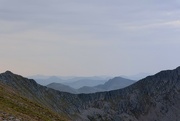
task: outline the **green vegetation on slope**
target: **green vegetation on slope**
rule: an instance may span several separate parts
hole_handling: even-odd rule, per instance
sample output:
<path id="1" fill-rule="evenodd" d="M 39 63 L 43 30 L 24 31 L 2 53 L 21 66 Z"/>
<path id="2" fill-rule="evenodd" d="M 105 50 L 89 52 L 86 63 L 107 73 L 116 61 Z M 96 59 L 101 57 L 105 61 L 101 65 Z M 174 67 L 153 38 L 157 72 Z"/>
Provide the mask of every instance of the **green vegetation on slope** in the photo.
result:
<path id="1" fill-rule="evenodd" d="M 39 121 L 63 121 L 67 120 L 65 117 L 61 116 L 54 112 L 49 109 L 42 106 L 40 104 L 30 100 L 24 97 L 19 94 L 14 90 L 10 87 L 6 85 L 0 83 L 0 121 L 1 119 L 5 119 L 7 120 L 10 116 L 10 118 L 15 117 L 20 120 Z"/>

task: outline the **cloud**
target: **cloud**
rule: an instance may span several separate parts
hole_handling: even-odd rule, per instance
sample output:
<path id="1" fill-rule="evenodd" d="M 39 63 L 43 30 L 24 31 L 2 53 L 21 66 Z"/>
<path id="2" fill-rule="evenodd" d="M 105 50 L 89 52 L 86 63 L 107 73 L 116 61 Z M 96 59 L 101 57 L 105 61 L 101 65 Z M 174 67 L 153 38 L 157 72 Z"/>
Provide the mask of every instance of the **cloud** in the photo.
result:
<path id="1" fill-rule="evenodd" d="M 129 25 L 124 27 L 124 29 L 131 30 L 137 30 L 144 29 L 142 30 L 146 29 L 149 29 L 162 28 L 162 29 L 167 28 L 180 28 L 180 20 L 175 20 L 173 21 L 162 22 L 156 23 L 152 23 L 144 25 Z"/>
<path id="2" fill-rule="evenodd" d="M 175 58 L 175 55 L 168 55 L 166 56 L 162 53 L 171 53 L 180 51 L 176 46 L 179 44 L 180 10 L 178 5 L 178 0 L 171 1 L 167 0 L 153 0 L 149 1 L 139 0 L 115 0 L 111 1 L 107 0 L 92 0 L 88 1 L 80 0 L 52 0 L 15 0 L 11 1 L 7 0 L 0 0 L 0 54 L 3 59 L 4 66 L 7 61 L 15 65 L 32 65 L 34 67 L 39 65 L 31 63 L 41 63 L 43 70 L 50 69 L 57 70 L 50 73 L 62 73 L 66 75 L 73 75 L 78 73 L 76 69 L 77 67 L 79 72 L 85 75 L 102 74 L 108 74 L 108 73 L 116 75 L 122 72 L 129 74 L 137 73 L 137 70 L 142 72 L 149 68 L 149 71 L 154 71 L 161 67 L 157 65 L 162 61 L 167 60 L 167 58 Z M 98 64 L 100 68 L 96 71 L 97 66 Z M 146 67 L 142 67 L 141 64 L 146 65 Z M 153 63 L 149 64 L 152 59 L 153 59 Z M 177 64 L 173 59 L 172 63 Z M 152 65 L 156 65 L 155 70 Z M 29 69 L 34 74 L 33 69 Z M 154 48 L 156 47 L 157 55 Z M 162 59 L 160 55 L 164 55 Z M 20 58 L 20 62 L 18 62 L 18 58 Z M 36 69 L 40 70 L 38 66 Z M 67 70 L 64 73 L 63 70 Z M 178 62 L 179 58 L 176 59 Z M 174 64 L 169 64 L 170 66 Z"/>

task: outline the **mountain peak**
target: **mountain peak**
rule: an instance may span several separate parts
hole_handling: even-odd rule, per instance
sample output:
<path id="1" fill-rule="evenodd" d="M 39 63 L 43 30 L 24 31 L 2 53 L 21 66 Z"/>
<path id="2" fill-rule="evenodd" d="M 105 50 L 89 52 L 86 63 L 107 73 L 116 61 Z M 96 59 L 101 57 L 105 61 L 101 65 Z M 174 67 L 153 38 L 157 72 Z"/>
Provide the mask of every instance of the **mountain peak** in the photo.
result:
<path id="1" fill-rule="evenodd" d="M 8 70 L 4 73 L 7 74 L 14 74 L 10 71 Z"/>
<path id="2" fill-rule="evenodd" d="M 180 73 L 180 66 L 175 69 L 175 70 L 179 71 Z"/>

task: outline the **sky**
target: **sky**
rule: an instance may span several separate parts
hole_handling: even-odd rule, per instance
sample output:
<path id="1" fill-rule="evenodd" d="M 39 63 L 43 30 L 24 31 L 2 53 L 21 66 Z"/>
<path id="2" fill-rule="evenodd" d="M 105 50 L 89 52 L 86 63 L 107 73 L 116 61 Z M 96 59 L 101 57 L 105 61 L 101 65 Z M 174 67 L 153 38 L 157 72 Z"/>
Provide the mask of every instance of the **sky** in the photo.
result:
<path id="1" fill-rule="evenodd" d="M 49 75 L 72 76 L 89 76 L 106 75 L 110 76 L 127 75 L 132 75 L 140 73 L 151 73 L 153 74 L 162 70 L 173 69 L 180 66 L 180 58 L 179 54 L 180 50 L 180 0 L 105 0 L 0 0 L 0 72 L 3 72 L 7 70 L 26 76 L 38 74 Z"/>

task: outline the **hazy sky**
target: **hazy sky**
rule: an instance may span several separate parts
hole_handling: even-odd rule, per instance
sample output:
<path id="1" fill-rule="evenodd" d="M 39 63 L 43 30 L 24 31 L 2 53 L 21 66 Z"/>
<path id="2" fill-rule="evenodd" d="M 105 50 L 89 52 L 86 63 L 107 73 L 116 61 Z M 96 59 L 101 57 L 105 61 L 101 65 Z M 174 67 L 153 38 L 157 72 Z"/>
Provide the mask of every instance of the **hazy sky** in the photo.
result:
<path id="1" fill-rule="evenodd" d="M 3 72 L 7 70 L 11 70 L 15 73 L 21 74 L 25 76 L 37 74 L 52 75 L 65 75 L 81 76 L 104 75 L 132 75 L 142 72 L 155 73 L 163 69 L 173 69 L 180 65 L 180 58 L 179 54 L 180 50 L 180 0 L 0 0 L 0 71 Z"/>

